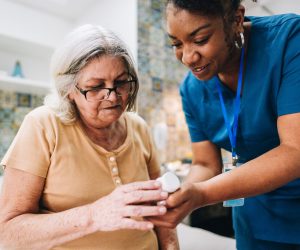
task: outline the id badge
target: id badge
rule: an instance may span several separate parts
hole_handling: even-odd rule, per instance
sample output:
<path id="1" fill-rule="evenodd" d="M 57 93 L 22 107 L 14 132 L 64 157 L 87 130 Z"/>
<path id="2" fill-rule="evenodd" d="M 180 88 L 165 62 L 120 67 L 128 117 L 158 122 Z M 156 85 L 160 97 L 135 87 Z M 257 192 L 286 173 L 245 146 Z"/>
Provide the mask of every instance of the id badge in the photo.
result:
<path id="1" fill-rule="evenodd" d="M 243 206 L 244 204 L 244 198 L 239 198 L 237 199 L 227 200 L 223 202 L 223 207 L 230 207 Z M 237 167 L 242 164 L 236 164 L 237 166 L 232 165 L 234 164 L 228 163 L 224 163 L 224 165 L 223 172 L 227 172 L 232 170 L 233 169 Z"/>

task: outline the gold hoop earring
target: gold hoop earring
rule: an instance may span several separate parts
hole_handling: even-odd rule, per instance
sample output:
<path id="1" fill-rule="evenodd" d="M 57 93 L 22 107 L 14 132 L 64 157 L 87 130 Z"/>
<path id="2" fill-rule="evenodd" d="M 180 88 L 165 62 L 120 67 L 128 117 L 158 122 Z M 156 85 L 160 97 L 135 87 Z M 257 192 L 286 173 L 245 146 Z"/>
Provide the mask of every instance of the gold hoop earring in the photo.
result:
<path id="1" fill-rule="evenodd" d="M 239 33 L 240 37 L 240 45 L 239 43 L 236 39 L 234 42 L 237 49 L 242 49 L 244 46 L 245 41 L 244 36 L 245 35 L 241 32 Z"/>

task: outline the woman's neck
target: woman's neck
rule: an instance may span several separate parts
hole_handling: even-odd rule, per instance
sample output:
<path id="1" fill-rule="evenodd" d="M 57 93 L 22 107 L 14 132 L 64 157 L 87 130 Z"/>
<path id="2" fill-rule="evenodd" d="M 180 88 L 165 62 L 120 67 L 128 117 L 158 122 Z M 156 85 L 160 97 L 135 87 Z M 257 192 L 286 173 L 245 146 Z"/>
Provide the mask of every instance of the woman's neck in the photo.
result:
<path id="1" fill-rule="evenodd" d="M 105 127 L 97 127 L 91 126 L 86 123 L 82 120 L 80 123 L 84 131 L 91 141 L 96 144 L 104 148 L 109 151 L 116 149 L 121 146 L 124 142 L 126 138 L 127 134 L 126 122 L 124 117 L 120 117 L 117 121 L 110 125 Z"/>

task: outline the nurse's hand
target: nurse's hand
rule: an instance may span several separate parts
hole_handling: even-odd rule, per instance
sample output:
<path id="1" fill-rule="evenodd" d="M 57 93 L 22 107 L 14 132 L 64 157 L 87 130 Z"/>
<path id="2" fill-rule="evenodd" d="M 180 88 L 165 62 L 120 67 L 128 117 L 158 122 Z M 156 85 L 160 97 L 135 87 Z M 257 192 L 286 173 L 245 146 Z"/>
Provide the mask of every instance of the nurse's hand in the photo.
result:
<path id="1" fill-rule="evenodd" d="M 179 190 L 174 193 L 170 195 L 166 201 L 166 205 L 168 209 L 167 213 L 165 215 L 154 217 L 150 217 L 146 219 L 150 221 L 157 226 L 165 227 L 170 228 L 174 228 L 191 212 L 195 209 L 201 206 L 203 198 L 199 189 L 199 184 L 193 183 L 186 183 L 181 186 Z"/>
<path id="2" fill-rule="evenodd" d="M 160 183 L 156 181 L 145 181 L 143 182 L 137 182 L 124 185 L 116 188 L 113 192 L 106 196 L 89 205 L 89 212 L 92 218 L 92 222 L 96 228 L 96 231 L 113 231 L 123 229 L 127 229 L 148 230 L 153 228 L 153 224 L 140 218 L 140 217 L 164 215 L 166 211 L 166 206 L 147 205 L 166 199 L 168 195 L 167 193 L 162 191 Z M 133 217 L 138 217 L 138 219 L 134 219 Z"/>

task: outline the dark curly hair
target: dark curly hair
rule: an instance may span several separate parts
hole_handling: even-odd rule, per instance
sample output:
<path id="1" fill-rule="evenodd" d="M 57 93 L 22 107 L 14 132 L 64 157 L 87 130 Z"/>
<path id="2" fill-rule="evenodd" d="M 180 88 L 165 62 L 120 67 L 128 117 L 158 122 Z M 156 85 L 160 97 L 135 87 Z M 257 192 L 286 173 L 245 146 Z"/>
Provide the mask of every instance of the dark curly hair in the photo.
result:
<path id="1" fill-rule="evenodd" d="M 237 10 L 238 7 L 241 1 L 242 0 L 167 0 L 167 6 L 168 4 L 172 4 L 177 8 L 186 10 L 193 13 L 197 13 L 202 15 L 215 16 L 224 16 L 228 10 L 232 11 Z"/>
<path id="2" fill-rule="evenodd" d="M 176 8 L 186 10 L 191 13 L 192 13 L 205 16 L 212 16 L 214 17 L 219 16 L 223 18 L 229 22 L 229 23 L 233 21 L 234 19 L 234 14 L 235 12 L 238 8 L 241 3 L 242 0 L 166 0 L 166 7 L 170 4 L 174 5 Z M 256 0 L 251 1 L 256 2 Z"/>

